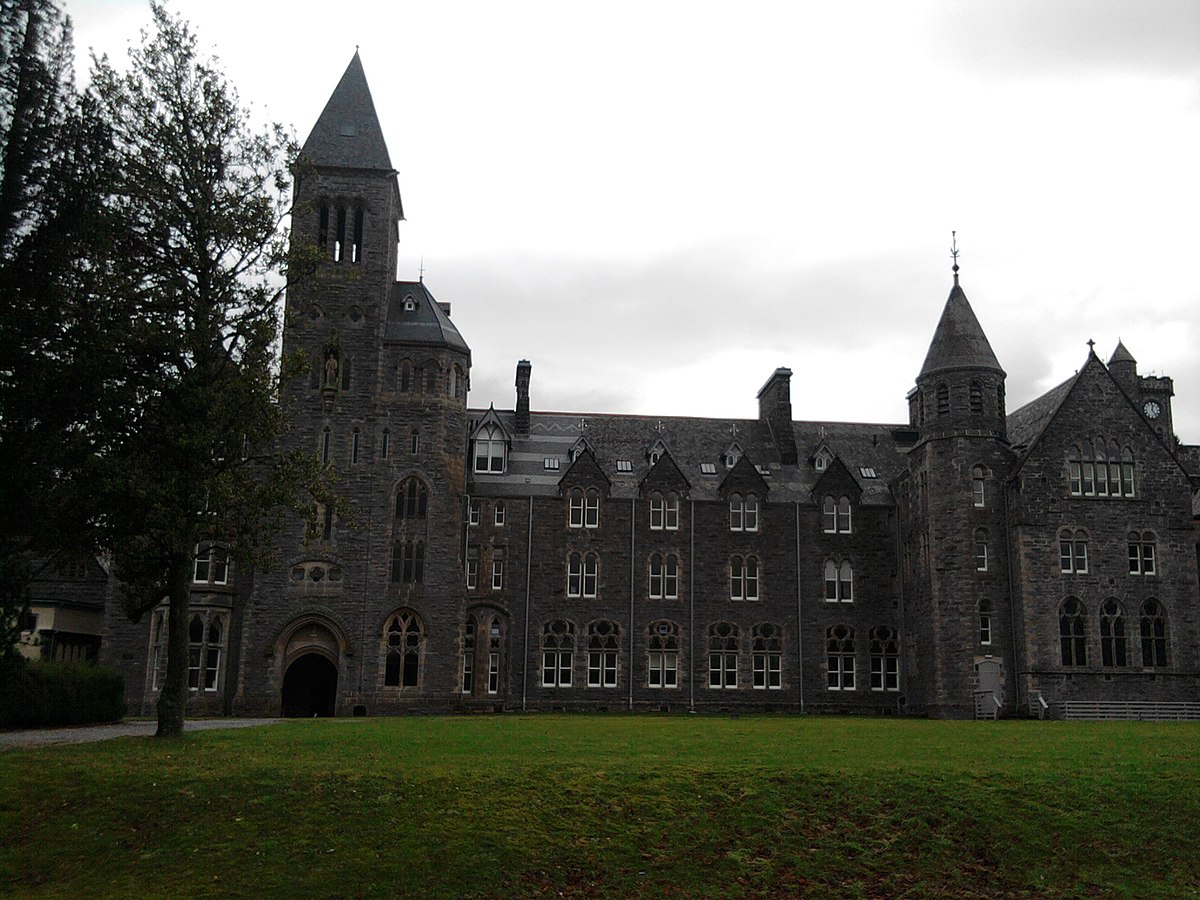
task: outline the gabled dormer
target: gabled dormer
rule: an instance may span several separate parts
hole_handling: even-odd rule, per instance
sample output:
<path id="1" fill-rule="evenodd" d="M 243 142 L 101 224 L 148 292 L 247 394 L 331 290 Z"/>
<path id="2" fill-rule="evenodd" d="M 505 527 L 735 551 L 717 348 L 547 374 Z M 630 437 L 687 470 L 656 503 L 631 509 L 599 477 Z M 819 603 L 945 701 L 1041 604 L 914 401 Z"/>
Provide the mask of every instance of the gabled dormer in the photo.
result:
<path id="1" fill-rule="evenodd" d="M 504 426 L 492 405 L 470 434 L 472 470 L 475 475 L 486 475 L 505 474 L 508 466 L 508 453 L 511 447 L 511 436 Z"/>
<path id="2" fill-rule="evenodd" d="M 589 439 L 584 436 L 580 436 L 572 445 L 568 453 L 569 460 L 573 463 L 579 459 L 584 453 L 588 453 L 595 457 L 594 449 Z"/>
<path id="3" fill-rule="evenodd" d="M 672 491 L 682 496 L 686 496 L 690 488 L 690 483 L 669 452 L 664 447 L 658 457 L 640 483 L 639 489 L 643 497 L 656 491 L 663 492 Z"/>
<path id="4" fill-rule="evenodd" d="M 661 439 L 656 439 L 646 452 L 646 457 L 647 461 L 651 467 L 655 466 L 661 457 L 668 452 L 665 442 Z"/>
<path id="5" fill-rule="evenodd" d="M 862 487 L 851 471 L 839 457 L 834 456 L 814 484 L 813 497 L 819 502 L 824 495 L 831 495 L 836 497 L 845 496 L 849 497 L 852 502 L 857 502 L 862 494 Z"/>
<path id="6" fill-rule="evenodd" d="M 739 443 L 735 440 L 728 445 L 723 452 L 722 457 L 723 466 L 727 469 L 733 469 L 739 460 L 743 458 L 744 452 Z"/>
<path id="7" fill-rule="evenodd" d="M 820 443 L 809 457 L 809 462 L 813 469 L 819 474 L 826 471 L 835 458 L 835 453 L 824 443 Z"/>
<path id="8" fill-rule="evenodd" d="M 769 489 L 768 483 L 758 469 L 751 461 L 748 456 L 741 455 L 719 484 L 719 491 L 724 498 L 734 493 L 743 494 L 752 493 L 764 498 Z"/>

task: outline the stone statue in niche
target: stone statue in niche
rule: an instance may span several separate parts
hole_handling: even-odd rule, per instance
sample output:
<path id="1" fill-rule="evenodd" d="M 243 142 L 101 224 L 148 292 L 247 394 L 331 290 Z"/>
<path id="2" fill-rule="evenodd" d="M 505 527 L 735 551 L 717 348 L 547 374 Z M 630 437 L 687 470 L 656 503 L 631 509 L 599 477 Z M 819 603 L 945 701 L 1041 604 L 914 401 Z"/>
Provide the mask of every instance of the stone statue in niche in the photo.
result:
<path id="1" fill-rule="evenodd" d="M 338 372 L 339 374 L 339 363 L 337 350 L 331 347 L 326 350 L 324 366 L 324 386 L 328 388 L 337 388 L 339 385 Z"/>

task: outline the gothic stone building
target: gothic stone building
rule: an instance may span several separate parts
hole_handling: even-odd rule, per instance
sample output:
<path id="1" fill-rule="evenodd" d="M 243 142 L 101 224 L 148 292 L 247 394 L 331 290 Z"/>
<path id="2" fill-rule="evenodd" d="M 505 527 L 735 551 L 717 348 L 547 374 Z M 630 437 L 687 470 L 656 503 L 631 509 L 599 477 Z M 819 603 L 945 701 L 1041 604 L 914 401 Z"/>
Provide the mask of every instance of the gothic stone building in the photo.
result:
<path id="1" fill-rule="evenodd" d="M 191 714 L 343 715 L 466 710 L 775 710 L 947 716 L 1061 714 L 1067 701 L 1200 701 L 1200 598 L 1192 492 L 1200 454 L 1172 436 L 1170 378 L 1143 378 L 1123 345 L 1106 365 L 1092 352 L 1070 380 L 1009 414 L 1004 373 L 956 277 L 909 400 L 908 423 L 853 424 L 794 420 L 789 369 L 766 373 L 755 418 L 735 420 L 533 412 L 530 362 L 517 362 L 514 409 L 472 409 L 468 404 L 472 351 L 424 283 L 395 281 L 401 193 L 357 54 L 304 145 L 292 237 L 319 247 L 326 257 L 315 282 L 289 291 L 285 349 L 312 357 L 312 377 L 287 388 L 292 440 L 337 469 L 354 512 L 353 526 L 322 510 L 315 531 L 296 520 L 279 536 L 280 563 L 273 571 L 235 574 L 219 546 L 198 548 L 190 640 Z M 104 644 L 105 659 L 125 669 L 132 711 L 150 711 L 164 664 L 161 612 L 132 628 L 110 610 Z"/>

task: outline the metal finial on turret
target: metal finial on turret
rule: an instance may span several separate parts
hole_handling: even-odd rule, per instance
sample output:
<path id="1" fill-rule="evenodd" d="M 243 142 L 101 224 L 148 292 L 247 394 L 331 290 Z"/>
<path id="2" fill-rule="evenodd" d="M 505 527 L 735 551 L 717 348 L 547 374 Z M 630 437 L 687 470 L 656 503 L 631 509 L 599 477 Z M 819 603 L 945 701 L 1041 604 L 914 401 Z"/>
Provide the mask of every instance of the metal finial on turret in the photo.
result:
<path id="1" fill-rule="evenodd" d="M 954 283 L 957 287 L 959 283 L 959 266 L 957 261 L 959 252 L 956 245 L 956 231 L 952 230 L 952 241 L 951 254 L 953 262 L 952 269 L 954 277 Z"/>

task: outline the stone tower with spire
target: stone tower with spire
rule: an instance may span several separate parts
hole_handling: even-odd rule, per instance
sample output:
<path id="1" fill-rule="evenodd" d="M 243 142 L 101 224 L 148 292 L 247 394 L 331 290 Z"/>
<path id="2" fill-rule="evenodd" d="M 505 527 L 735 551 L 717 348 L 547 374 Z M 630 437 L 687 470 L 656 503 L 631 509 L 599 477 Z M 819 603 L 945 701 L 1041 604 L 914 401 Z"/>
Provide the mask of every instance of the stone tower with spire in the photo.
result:
<path id="1" fill-rule="evenodd" d="M 404 217 L 398 183 L 359 56 L 355 54 L 303 146 L 295 171 L 294 254 L 312 260 L 312 274 L 288 283 L 283 356 L 308 360 L 309 375 L 292 381 L 285 391 L 291 446 L 313 452 L 339 476 L 338 493 L 349 502 L 346 516 L 316 505 L 309 522 L 295 521 L 280 536 L 280 567 L 257 578 L 243 634 L 243 658 L 268 661 L 241 674 L 236 705 L 241 711 L 296 715 L 370 713 L 443 706 L 454 682 L 455 634 L 462 580 L 461 539 L 465 491 L 466 405 L 471 350 L 449 318 L 450 305 L 437 302 L 423 282 L 397 282 L 398 228 Z"/>
<path id="2" fill-rule="evenodd" d="M 953 284 L 914 389 L 909 395 L 910 421 L 918 439 L 909 454 L 900 505 L 904 568 L 902 575 L 909 707 L 921 714 L 962 717 L 975 714 L 976 697 L 1002 696 L 1006 668 L 1010 668 L 1011 637 L 1004 623 L 1010 623 L 1003 485 L 1013 458 L 1006 439 L 1004 373 L 959 283 L 956 263 Z"/>

